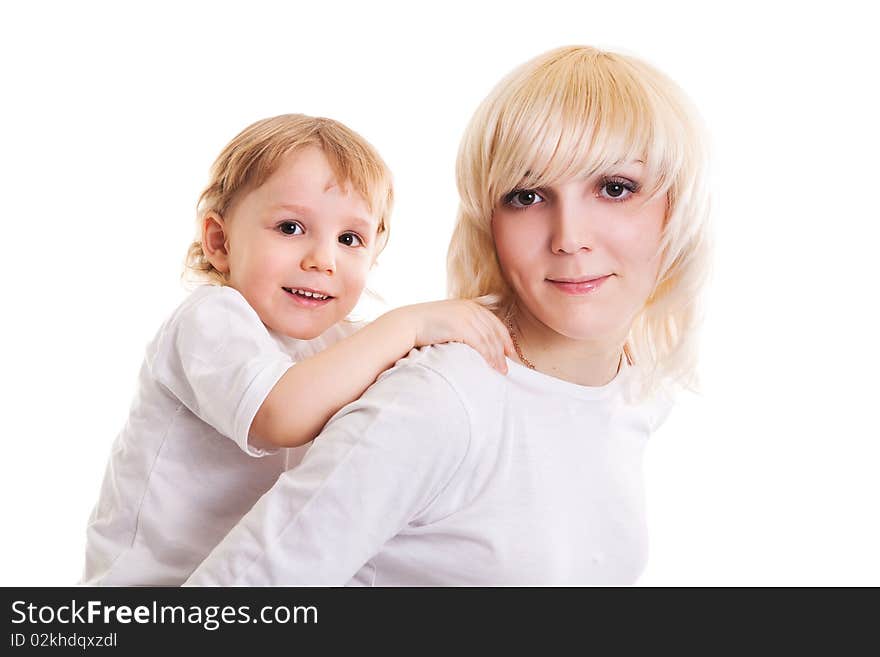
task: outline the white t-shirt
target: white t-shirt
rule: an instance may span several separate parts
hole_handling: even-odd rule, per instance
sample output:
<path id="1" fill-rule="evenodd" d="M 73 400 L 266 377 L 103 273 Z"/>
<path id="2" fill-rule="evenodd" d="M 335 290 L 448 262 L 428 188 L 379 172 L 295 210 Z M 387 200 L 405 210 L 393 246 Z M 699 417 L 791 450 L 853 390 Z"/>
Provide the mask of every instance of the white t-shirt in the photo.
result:
<path id="1" fill-rule="evenodd" d="M 641 461 L 647 437 L 665 418 L 672 404 L 667 396 L 636 405 L 625 402 L 625 392 L 637 372 L 624 364 L 615 379 L 603 387 L 584 387 L 553 378 L 510 362 L 507 377 L 488 367 L 477 353 L 464 345 L 450 344 L 416 350 L 386 373 L 356 401 L 336 413 L 298 467 L 287 472 L 213 551 L 187 583 L 198 585 L 476 585 L 559 585 L 626 584 L 636 581 L 646 562 L 647 544 Z"/>
<path id="2" fill-rule="evenodd" d="M 98 501 L 88 524 L 84 583 L 112 585 L 179 585 L 288 466 L 289 457 L 296 463 L 306 448 L 291 450 L 263 450 L 249 443 L 248 434 L 253 417 L 276 382 L 295 362 L 310 357 L 359 328 L 358 324 L 339 323 L 314 340 L 300 341 L 270 332 L 239 292 L 229 287 L 206 285 L 197 289 L 176 309 L 147 347 L 128 421 L 114 443 Z"/>

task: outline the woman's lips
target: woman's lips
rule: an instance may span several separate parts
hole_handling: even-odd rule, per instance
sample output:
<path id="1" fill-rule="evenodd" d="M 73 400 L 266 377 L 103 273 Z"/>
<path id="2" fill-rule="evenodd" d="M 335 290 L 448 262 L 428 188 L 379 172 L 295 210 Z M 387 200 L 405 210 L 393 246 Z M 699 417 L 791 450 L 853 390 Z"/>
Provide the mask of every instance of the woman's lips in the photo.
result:
<path id="1" fill-rule="evenodd" d="M 565 294 L 574 295 L 586 295 L 599 289 L 606 280 L 610 278 L 612 274 L 590 279 L 576 280 L 561 280 L 545 279 L 557 289 Z"/>

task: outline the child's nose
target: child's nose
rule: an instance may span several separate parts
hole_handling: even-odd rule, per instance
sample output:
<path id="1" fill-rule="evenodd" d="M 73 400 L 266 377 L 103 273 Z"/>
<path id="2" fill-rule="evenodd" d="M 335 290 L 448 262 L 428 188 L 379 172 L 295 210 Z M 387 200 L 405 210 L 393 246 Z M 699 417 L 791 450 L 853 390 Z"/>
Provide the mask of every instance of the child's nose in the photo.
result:
<path id="1" fill-rule="evenodd" d="M 325 244 L 323 240 L 316 240 L 303 257 L 301 265 L 302 269 L 306 271 L 319 271 L 330 275 L 334 274 L 336 270 L 333 245 Z"/>

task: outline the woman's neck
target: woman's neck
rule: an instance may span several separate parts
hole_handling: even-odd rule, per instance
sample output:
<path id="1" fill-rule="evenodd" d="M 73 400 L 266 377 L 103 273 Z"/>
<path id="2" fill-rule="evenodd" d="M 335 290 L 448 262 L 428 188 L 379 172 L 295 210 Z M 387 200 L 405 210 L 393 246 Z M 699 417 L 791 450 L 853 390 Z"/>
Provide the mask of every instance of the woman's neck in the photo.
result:
<path id="1" fill-rule="evenodd" d="M 625 336 L 618 339 L 586 340 L 579 340 L 567 337 L 551 329 L 532 316 L 528 311 L 518 309 L 512 324 L 517 342 L 523 357 L 532 364 L 537 371 L 579 385 L 596 387 L 605 385 L 614 379 L 621 365 Z"/>

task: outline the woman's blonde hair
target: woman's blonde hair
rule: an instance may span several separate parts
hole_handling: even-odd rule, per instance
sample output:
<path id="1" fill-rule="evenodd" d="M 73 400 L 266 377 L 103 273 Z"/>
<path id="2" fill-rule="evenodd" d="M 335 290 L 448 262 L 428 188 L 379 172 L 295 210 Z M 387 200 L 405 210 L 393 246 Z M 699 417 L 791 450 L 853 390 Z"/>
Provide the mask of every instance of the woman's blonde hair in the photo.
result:
<path id="1" fill-rule="evenodd" d="M 541 188 L 573 178 L 607 172 L 617 163 L 638 159 L 645 162 L 647 178 L 644 188 L 650 199 L 665 193 L 668 207 L 663 229 L 659 274 L 653 291 L 631 328 L 625 348 L 643 373 L 642 394 L 654 393 L 663 381 L 693 388 L 696 384 L 697 327 L 701 319 L 699 302 L 708 272 L 710 241 L 708 230 L 709 192 L 706 139 L 701 120 L 679 87 L 662 73 L 636 58 L 580 45 L 552 50 L 520 66 L 500 82 L 478 108 L 463 137 L 457 160 L 457 183 L 461 200 L 458 217 L 448 254 L 448 279 L 451 296 L 462 298 L 490 296 L 489 305 L 504 319 L 511 318 L 516 300 L 501 271 L 492 238 L 491 221 L 494 208 L 504 195 L 517 188 Z"/>
<path id="2" fill-rule="evenodd" d="M 260 186 L 276 171 L 284 157 L 299 149 L 309 146 L 318 147 L 323 151 L 340 184 L 349 185 L 365 199 L 371 212 L 378 218 L 378 254 L 384 247 L 389 236 L 393 191 L 390 171 L 376 150 L 361 136 L 340 122 L 331 119 L 297 114 L 287 114 L 257 121 L 240 132 L 222 151 L 211 167 L 209 184 L 200 195 L 197 207 L 197 234 L 186 254 L 184 275 L 201 282 L 226 284 L 226 276 L 211 265 L 202 249 L 201 228 L 205 215 L 212 211 L 222 216 L 239 196 Z"/>

